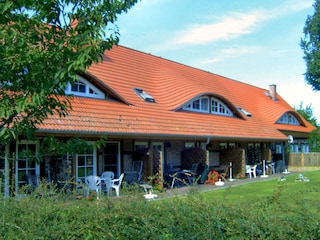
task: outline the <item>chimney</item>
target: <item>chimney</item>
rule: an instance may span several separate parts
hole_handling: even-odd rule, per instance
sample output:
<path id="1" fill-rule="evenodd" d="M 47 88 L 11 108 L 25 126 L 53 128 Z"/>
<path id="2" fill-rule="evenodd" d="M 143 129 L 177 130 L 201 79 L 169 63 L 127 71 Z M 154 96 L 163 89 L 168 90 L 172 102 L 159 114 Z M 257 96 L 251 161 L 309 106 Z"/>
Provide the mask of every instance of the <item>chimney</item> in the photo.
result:
<path id="1" fill-rule="evenodd" d="M 271 98 L 273 99 L 271 100 L 277 101 L 277 97 L 276 86 L 275 84 L 270 84 L 272 85 L 269 85 L 270 90 L 269 90 Z"/>

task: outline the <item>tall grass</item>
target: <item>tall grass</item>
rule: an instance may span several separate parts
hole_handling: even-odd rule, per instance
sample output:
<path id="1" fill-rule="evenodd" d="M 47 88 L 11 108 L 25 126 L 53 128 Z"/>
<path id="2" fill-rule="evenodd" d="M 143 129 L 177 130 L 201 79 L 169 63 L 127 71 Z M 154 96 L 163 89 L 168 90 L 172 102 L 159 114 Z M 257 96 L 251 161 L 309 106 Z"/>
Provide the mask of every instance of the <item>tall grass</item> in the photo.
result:
<path id="1" fill-rule="evenodd" d="M 208 192 L 202 192 L 192 191 L 184 196 L 153 201 L 145 201 L 141 189 L 137 188 L 123 189 L 121 198 L 104 197 L 99 200 L 89 201 L 85 198 L 77 199 L 74 195 L 46 194 L 37 194 L 21 199 L 11 198 L 3 201 L 0 207 L 1 214 L 0 227 L 0 238 L 5 239 L 320 239 L 319 216 L 319 172 L 305 173 L 311 182 L 295 182 L 295 176 L 288 176 L 285 182 L 274 180 L 260 182 Z"/>

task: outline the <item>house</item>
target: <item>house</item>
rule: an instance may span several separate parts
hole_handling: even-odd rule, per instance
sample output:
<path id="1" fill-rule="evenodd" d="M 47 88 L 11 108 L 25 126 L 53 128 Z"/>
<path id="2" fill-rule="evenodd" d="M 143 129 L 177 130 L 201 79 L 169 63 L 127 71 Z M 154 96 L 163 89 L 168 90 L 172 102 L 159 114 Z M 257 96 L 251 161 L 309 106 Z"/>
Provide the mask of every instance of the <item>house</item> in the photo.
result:
<path id="1" fill-rule="evenodd" d="M 112 170 L 117 177 L 122 172 L 129 170 L 133 160 L 137 159 L 144 160 L 143 173 L 144 178 L 156 174 L 162 175 L 177 168 L 189 168 L 194 163 L 207 164 L 211 167 L 217 167 L 231 163 L 235 166 L 235 173 L 241 172 L 245 164 L 259 163 L 263 160 L 274 161 L 283 160 L 283 148 L 294 138 L 295 149 L 308 152 L 308 146 L 305 140 L 314 127 L 293 109 L 277 92 L 276 85 L 272 84 L 267 90 L 208 72 L 122 46 L 115 46 L 103 55 L 103 62 L 93 65 L 85 72 L 79 74 L 78 81 L 72 85 L 67 86 L 66 92 L 74 95 L 72 102 L 72 110 L 69 115 L 63 118 L 56 116 L 50 117 L 37 131 L 38 141 L 20 141 L 9 147 L 7 151 L 16 152 L 22 149 L 30 149 L 35 153 L 44 136 L 54 136 L 61 139 L 77 137 L 93 143 L 103 136 L 108 137 L 105 146 L 98 148 L 93 145 L 88 149 L 63 156 L 47 155 L 41 164 L 28 163 L 28 159 L 15 161 L 16 188 L 26 183 L 25 175 L 32 174 L 44 177 L 50 174 L 52 179 L 63 180 L 73 177 L 81 179 L 90 174 L 100 174 L 106 170 Z M 7 165 L 4 160 L 0 160 L 2 170 Z"/>

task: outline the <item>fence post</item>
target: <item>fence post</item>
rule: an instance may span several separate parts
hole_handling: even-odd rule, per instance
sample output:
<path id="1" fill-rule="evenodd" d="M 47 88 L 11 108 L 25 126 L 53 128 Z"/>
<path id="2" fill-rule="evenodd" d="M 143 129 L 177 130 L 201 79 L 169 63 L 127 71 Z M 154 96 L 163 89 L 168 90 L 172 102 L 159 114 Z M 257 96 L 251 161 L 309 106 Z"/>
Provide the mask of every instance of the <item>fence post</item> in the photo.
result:
<path id="1" fill-rule="evenodd" d="M 305 166 L 305 162 L 304 153 L 301 153 L 300 157 L 301 155 L 301 167 L 304 167 Z"/>

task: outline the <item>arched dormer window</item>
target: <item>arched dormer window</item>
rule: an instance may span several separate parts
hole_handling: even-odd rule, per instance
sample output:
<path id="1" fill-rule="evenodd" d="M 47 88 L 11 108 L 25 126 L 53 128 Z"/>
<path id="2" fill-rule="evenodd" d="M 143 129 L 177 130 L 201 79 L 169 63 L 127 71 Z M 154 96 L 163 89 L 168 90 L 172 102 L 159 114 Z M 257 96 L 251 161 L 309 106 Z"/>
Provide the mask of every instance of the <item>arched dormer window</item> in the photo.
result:
<path id="1" fill-rule="evenodd" d="M 79 76 L 78 75 L 78 79 L 72 84 L 68 83 L 66 87 L 66 94 L 71 94 L 77 96 L 89 97 L 94 98 L 103 99 L 105 98 L 105 94 L 101 91 L 95 87 L 95 86 L 85 79 Z"/>
<path id="2" fill-rule="evenodd" d="M 215 114 L 229 116 L 233 116 L 233 114 L 231 110 L 227 107 L 228 106 L 218 99 L 214 97 L 204 96 L 203 96 L 196 99 L 189 103 L 184 107 L 182 108 L 185 110 L 199 112 Z"/>
<path id="3" fill-rule="evenodd" d="M 292 114 L 290 113 L 287 113 L 283 114 L 277 122 L 278 123 L 286 124 L 295 125 L 301 125 L 297 118 Z"/>

